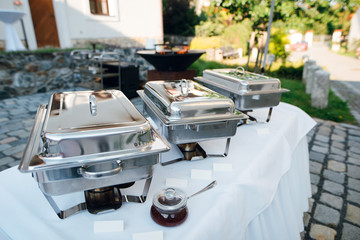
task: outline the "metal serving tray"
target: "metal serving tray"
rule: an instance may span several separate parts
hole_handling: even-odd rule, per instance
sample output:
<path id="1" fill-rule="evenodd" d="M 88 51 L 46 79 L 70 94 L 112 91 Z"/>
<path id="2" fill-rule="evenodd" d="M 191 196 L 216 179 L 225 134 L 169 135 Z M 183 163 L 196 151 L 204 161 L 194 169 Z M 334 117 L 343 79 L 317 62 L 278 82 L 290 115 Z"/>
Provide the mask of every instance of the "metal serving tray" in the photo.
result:
<path id="1" fill-rule="evenodd" d="M 285 92 L 289 92 L 289 90 L 281 88 L 280 80 L 276 78 L 272 78 L 257 74 L 248 72 L 247 72 L 243 68 L 239 69 L 223 69 L 205 70 L 203 73 L 203 77 L 196 77 L 195 79 L 211 89 L 233 100 L 237 109 L 244 110 L 251 110 L 256 108 L 271 107 L 276 106 L 280 103 L 281 94 Z"/>
<path id="2" fill-rule="evenodd" d="M 43 192 L 50 195 L 57 195 L 144 179 L 152 176 L 152 167 L 159 162 L 159 153 L 170 149 L 169 145 L 166 140 L 156 133 L 145 118 L 141 115 L 121 91 L 113 90 L 106 90 L 102 91 L 88 91 L 56 93 L 52 95 L 48 106 L 40 105 L 31 134 L 29 139 L 21 162 L 18 169 L 23 172 L 34 172 L 34 176 Z"/>
<path id="3" fill-rule="evenodd" d="M 144 102 L 144 109 L 150 116 L 158 126 L 162 135 L 166 137 L 171 142 L 177 144 L 196 142 L 216 138 L 233 136 L 236 132 L 237 124 L 241 121 L 248 118 L 247 116 L 236 110 L 233 102 L 229 99 L 191 80 L 179 80 L 177 81 L 154 81 L 148 82 L 145 86 L 145 90 L 139 90 L 138 93 Z"/>

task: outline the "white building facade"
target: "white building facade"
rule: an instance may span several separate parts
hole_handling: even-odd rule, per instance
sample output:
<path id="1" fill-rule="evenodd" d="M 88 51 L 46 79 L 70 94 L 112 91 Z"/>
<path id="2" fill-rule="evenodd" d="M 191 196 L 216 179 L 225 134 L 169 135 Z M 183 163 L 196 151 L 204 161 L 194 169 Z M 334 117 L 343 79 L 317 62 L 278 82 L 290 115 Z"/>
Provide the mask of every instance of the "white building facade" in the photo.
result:
<path id="1" fill-rule="evenodd" d="M 20 39 L 25 40 L 25 34 L 29 49 L 33 50 L 42 47 L 50 46 L 54 47 L 67 48 L 82 47 L 87 45 L 91 42 L 102 42 L 110 44 L 119 45 L 122 47 L 144 47 L 147 39 L 152 39 L 159 43 L 163 41 L 162 0 L 56 0 L 22 0 L 22 6 L 15 6 L 12 0 L 0 0 L 0 9 L 15 9 L 26 12 L 23 18 L 24 29 L 19 21 L 14 24 Z M 0 22 L 0 40 L 5 41 L 5 25 Z M 47 42 L 50 38 L 54 39 L 48 44 Z M 43 16 L 47 17 L 50 20 L 44 20 Z"/>

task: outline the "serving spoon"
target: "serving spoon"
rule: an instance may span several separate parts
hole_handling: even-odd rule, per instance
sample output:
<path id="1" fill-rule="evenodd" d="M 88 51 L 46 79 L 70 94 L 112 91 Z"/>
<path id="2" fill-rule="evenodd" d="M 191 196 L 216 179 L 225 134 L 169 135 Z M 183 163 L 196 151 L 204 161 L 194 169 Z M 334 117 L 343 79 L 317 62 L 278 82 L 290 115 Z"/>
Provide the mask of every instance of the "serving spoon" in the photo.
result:
<path id="1" fill-rule="evenodd" d="M 202 189 L 197 192 L 196 192 L 193 194 L 187 197 L 187 199 L 191 198 L 192 197 L 208 190 L 212 188 L 217 185 L 217 181 L 215 180 L 208 185 Z"/>

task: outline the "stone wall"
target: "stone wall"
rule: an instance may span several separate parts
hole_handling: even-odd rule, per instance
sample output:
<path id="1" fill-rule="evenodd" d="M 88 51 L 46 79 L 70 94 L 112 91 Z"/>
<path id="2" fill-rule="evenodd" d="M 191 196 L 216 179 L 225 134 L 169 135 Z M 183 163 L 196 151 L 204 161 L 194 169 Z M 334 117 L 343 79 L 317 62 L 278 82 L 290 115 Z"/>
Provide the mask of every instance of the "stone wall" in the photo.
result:
<path id="1" fill-rule="evenodd" d="M 70 51 L 62 51 L 64 52 L 40 53 L 9 53 L 0 55 L 0 99 L 8 98 L 41 92 L 45 92 L 57 89 L 70 88 L 77 86 L 92 88 L 93 79 L 89 78 L 76 76 L 73 72 L 74 66 L 70 55 Z M 147 81 L 147 70 L 155 69 L 148 62 L 138 55 L 136 53 L 137 49 L 133 48 L 121 48 L 111 47 L 105 51 L 114 51 L 119 52 L 123 59 L 122 61 L 138 65 L 139 69 L 140 81 Z"/>
<path id="2" fill-rule="evenodd" d="M 145 46 L 146 42 L 146 38 L 142 37 L 136 38 L 137 37 L 132 38 L 126 37 L 119 37 L 117 38 L 106 38 L 86 39 L 72 39 L 72 45 L 76 48 L 86 48 L 92 46 L 93 43 L 97 43 L 99 45 L 105 45 L 122 46 L 128 48 L 142 48 Z"/>

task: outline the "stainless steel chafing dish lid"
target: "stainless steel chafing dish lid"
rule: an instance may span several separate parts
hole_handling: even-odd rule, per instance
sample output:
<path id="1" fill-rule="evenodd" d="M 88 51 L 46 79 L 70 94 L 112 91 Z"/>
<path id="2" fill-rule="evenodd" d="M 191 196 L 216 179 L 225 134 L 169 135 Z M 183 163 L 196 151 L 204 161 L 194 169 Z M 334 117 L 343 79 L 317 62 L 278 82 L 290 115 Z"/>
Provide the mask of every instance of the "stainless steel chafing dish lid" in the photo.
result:
<path id="1" fill-rule="evenodd" d="M 133 158 L 138 156 L 157 153 L 169 150 L 169 144 L 152 129 L 149 123 L 138 111 L 122 92 L 117 90 L 105 90 L 101 91 L 57 92 L 51 96 L 48 106 L 44 105 L 39 107 L 34 126 L 27 144 L 19 170 L 25 172 L 30 171 L 77 166 L 89 163 L 100 162 L 108 160 Z"/>
<path id="2" fill-rule="evenodd" d="M 281 83 L 279 79 L 265 76 L 245 71 L 242 67 L 234 69 L 216 69 L 210 70 L 208 69 L 203 71 L 203 78 L 200 80 L 234 93 L 241 95 L 254 94 L 250 92 L 268 93 L 275 92 L 288 92 L 288 89 L 281 89 Z"/>
<path id="3" fill-rule="evenodd" d="M 166 124 L 173 124 L 194 123 L 206 121 L 216 121 L 234 119 L 246 119 L 245 115 L 240 113 L 236 110 L 232 100 L 191 80 L 184 80 L 166 81 L 152 81 L 146 83 L 144 91 L 137 91 L 146 104 L 153 109 L 161 120 Z"/>

